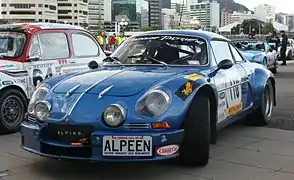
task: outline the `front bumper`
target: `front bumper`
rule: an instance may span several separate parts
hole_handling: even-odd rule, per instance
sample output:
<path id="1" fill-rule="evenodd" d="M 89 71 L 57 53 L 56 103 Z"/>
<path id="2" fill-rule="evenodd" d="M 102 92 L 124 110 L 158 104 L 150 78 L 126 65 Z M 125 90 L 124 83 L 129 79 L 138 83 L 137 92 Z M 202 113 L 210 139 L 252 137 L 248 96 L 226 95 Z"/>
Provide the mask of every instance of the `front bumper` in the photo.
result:
<path id="1" fill-rule="evenodd" d="M 51 158 L 62 159 L 86 160 L 89 161 L 101 161 L 130 162 L 153 161 L 169 159 L 177 157 L 179 155 L 179 151 L 171 155 L 158 155 L 156 151 L 158 148 L 170 145 L 180 145 L 182 141 L 184 133 L 184 130 L 161 130 L 155 131 L 151 129 L 148 131 L 127 131 L 123 132 L 95 131 L 91 133 L 90 137 L 91 145 L 83 146 L 74 146 L 69 144 L 51 140 L 43 140 L 42 136 L 44 128 L 36 124 L 29 122 L 23 122 L 21 126 L 21 147 L 25 150 L 38 155 Z M 152 156 L 142 157 L 134 157 L 126 156 L 121 157 L 113 156 L 103 156 L 102 150 L 103 138 L 105 136 L 152 136 Z"/>

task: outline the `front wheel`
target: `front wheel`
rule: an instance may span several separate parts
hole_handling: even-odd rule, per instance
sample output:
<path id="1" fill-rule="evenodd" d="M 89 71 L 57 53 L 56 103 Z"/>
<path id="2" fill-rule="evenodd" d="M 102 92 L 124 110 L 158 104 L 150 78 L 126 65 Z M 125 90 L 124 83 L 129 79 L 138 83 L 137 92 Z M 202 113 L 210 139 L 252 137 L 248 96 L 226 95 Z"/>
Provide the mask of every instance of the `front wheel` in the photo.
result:
<path id="1" fill-rule="evenodd" d="M 10 89 L 5 91 L 0 95 L 0 133 L 13 133 L 18 132 L 26 111 L 27 105 L 26 97 L 19 91 L 14 89 Z"/>
<path id="2" fill-rule="evenodd" d="M 188 111 L 185 119 L 183 123 L 183 129 L 185 130 L 185 134 L 180 149 L 179 161 L 182 164 L 193 166 L 204 166 L 208 163 L 209 159 L 210 141 L 210 102 L 209 98 L 199 94 L 193 100 Z"/>
<path id="3" fill-rule="evenodd" d="M 274 104 L 274 92 L 272 84 L 270 80 L 268 80 L 263 92 L 262 95 L 259 107 L 250 115 L 247 117 L 246 122 L 249 125 L 260 126 L 264 126 L 268 124 L 271 119 L 272 115 L 272 112 Z"/>

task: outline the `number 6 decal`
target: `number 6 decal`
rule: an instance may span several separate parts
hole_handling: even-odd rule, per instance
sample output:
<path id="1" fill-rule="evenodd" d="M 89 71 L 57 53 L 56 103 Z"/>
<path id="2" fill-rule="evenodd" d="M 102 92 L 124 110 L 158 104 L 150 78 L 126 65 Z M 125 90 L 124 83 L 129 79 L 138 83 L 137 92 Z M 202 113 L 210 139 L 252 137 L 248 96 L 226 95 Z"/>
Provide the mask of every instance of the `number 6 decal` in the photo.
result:
<path id="1" fill-rule="evenodd" d="M 40 83 L 43 81 L 42 75 L 42 71 L 39 69 L 34 69 L 33 72 L 33 83 L 35 87 Z"/>

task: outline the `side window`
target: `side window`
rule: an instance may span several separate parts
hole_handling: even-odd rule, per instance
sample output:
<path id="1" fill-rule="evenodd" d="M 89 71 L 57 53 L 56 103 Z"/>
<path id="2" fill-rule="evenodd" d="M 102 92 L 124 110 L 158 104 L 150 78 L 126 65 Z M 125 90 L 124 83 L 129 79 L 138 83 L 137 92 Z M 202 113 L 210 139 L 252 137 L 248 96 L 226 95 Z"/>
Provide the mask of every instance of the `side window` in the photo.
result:
<path id="1" fill-rule="evenodd" d="M 73 45 L 74 55 L 77 57 L 95 57 L 99 55 L 99 49 L 98 45 L 91 37 L 81 33 L 73 33 L 72 36 Z"/>
<path id="2" fill-rule="evenodd" d="M 39 42 L 39 38 L 37 34 L 36 36 L 33 37 L 30 47 L 29 52 L 29 57 L 32 57 L 37 56 L 41 57 L 41 50 Z"/>
<path id="3" fill-rule="evenodd" d="M 39 36 L 39 41 L 41 49 L 42 55 L 42 59 L 44 60 L 55 59 L 68 58 L 70 55 L 68 42 L 66 34 L 61 32 L 52 32 L 48 33 L 40 33 Z"/>
<path id="4" fill-rule="evenodd" d="M 216 59 L 217 63 L 221 62 L 223 60 L 228 59 L 233 61 L 233 58 L 230 50 L 229 45 L 227 42 L 223 41 L 211 41 L 211 45 Z"/>
<path id="5" fill-rule="evenodd" d="M 242 56 L 240 54 L 236 49 L 235 47 L 230 44 L 230 47 L 231 49 L 236 62 L 243 62 L 244 60 Z"/>

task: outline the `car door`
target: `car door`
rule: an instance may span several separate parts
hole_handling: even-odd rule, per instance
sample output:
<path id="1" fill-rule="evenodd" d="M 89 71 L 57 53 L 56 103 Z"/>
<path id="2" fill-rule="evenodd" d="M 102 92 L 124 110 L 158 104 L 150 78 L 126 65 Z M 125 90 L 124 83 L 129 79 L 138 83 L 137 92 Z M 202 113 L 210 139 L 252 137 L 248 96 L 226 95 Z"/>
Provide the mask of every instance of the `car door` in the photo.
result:
<path id="1" fill-rule="evenodd" d="M 46 79 L 52 76 L 60 74 L 60 70 L 62 66 L 62 62 L 66 62 L 70 57 L 70 48 L 68 38 L 66 32 L 62 31 L 42 31 L 33 35 L 30 43 L 27 57 L 27 62 L 25 63 L 25 67 L 29 74 L 29 94 L 31 95 L 39 84 Z"/>
<path id="2" fill-rule="evenodd" d="M 69 62 L 61 69 L 62 73 L 73 72 L 88 70 L 89 70 L 88 66 L 88 62 L 95 61 L 99 64 L 103 63 L 102 62 L 106 57 L 105 53 L 103 51 L 94 37 L 88 33 L 83 31 L 72 31 L 71 34 L 71 39 L 73 50 L 73 58 L 69 60 Z"/>
<path id="3" fill-rule="evenodd" d="M 220 62 L 225 59 L 229 59 L 233 62 L 233 66 L 229 69 L 223 70 L 219 70 L 213 79 L 218 91 L 218 124 L 228 119 L 241 112 L 247 106 L 248 92 L 247 94 L 248 89 L 247 82 L 244 80 L 248 78 L 245 71 L 240 62 L 235 61 L 236 58 L 234 56 L 235 49 L 231 50 L 230 46 L 232 46 L 228 42 L 224 41 L 211 41 L 211 44 L 213 53 L 213 57 L 214 57 L 217 65 Z M 241 59 L 243 57 L 239 55 Z M 238 54 L 240 52 L 236 51 Z"/>

